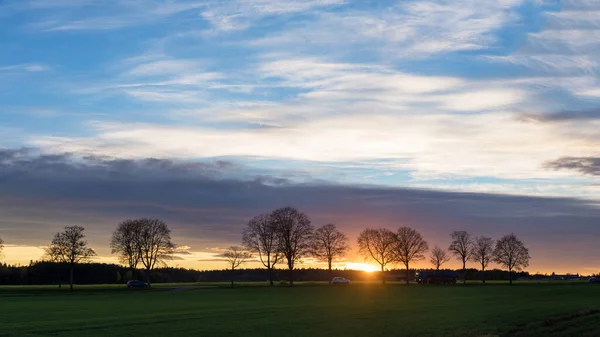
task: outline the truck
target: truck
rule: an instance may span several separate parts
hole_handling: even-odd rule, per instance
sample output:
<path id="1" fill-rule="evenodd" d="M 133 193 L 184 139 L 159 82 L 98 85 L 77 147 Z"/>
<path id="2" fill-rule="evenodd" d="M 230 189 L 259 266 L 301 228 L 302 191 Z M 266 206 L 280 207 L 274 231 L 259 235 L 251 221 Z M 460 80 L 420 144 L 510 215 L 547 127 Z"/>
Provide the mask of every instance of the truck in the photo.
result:
<path id="1" fill-rule="evenodd" d="M 449 270 L 421 270 L 417 272 L 415 279 L 419 284 L 455 284 L 458 278 L 458 274 L 456 272 Z"/>

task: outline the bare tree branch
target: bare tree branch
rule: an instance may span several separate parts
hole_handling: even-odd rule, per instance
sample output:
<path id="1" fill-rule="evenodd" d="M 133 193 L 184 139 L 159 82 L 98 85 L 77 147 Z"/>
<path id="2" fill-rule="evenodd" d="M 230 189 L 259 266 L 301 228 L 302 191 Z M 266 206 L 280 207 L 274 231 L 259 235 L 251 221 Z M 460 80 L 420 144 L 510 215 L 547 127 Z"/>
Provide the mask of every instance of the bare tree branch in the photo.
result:
<path id="1" fill-rule="evenodd" d="M 243 231 L 243 244 L 246 249 L 253 253 L 256 253 L 263 265 L 267 268 L 269 275 L 269 280 L 271 287 L 273 284 L 273 279 L 272 270 L 279 261 L 282 256 L 278 250 L 277 231 L 277 226 L 270 214 L 262 214 L 255 217 L 249 221 L 246 227 Z"/>
<path id="2" fill-rule="evenodd" d="M 387 265 L 395 262 L 395 254 L 394 250 L 397 238 L 393 232 L 387 229 L 377 229 L 367 228 L 361 232 L 358 238 L 359 253 L 365 257 L 365 259 L 369 259 L 376 262 L 380 265 L 382 273 L 382 283 L 385 283 L 385 279 L 383 273 Z"/>
<path id="3" fill-rule="evenodd" d="M 166 261 L 172 259 L 172 255 L 174 251 L 175 246 L 171 239 L 170 230 L 165 222 L 157 219 L 140 219 L 141 232 L 139 236 L 140 261 L 147 271 L 148 284 L 150 284 L 150 274 L 153 269 L 158 266 L 162 266 L 166 265 Z"/>
<path id="4" fill-rule="evenodd" d="M 141 255 L 141 235 L 144 224 L 143 220 L 135 219 L 137 220 L 127 220 L 120 223 L 115 231 L 113 232 L 110 244 L 112 254 L 117 254 L 120 262 L 128 266 L 132 272 L 132 276 L 140 261 Z"/>
<path id="5" fill-rule="evenodd" d="M 293 274 L 295 263 L 310 254 L 311 242 L 313 231 L 313 227 L 307 215 L 291 207 L 286 207 L 274 210 L 271 214 L 271 219 L 276 226 L 278 249 L 282 255 L 286 258 L 287 263 L 290 274 L 290 285 L 294 284 Z"/>
<path id="6" fill-rule="evenodd" d="M 485 270 L 493 258 L 494 241 L 491 237 L 477 237 L 474 241 L 472 248 L 472 252 L 471 261 L 481 264 L 482 278 L 482 283 L 485 283 Z"/>
<path id="7" fill-rule="evenodd" d="M 334 224 L 326 224 L 315 231 L 312 240 L 312 255 L 320 260 L 328 263 L 329 276 L 329 280 L 331 283 L 332 275 L 332 263 L 334 259 L 344 257 L 350 248 L 348 244 L 348 239 L 346 235 L 338 230 Z"/>
<path id="8" fill-rule="evenodd" d="M 447 262 L 450 261 L 450 257 L 445 250 L 437 246 L 435 246 L 431 253 L 430 260 L 431 264 L 437 269 L 435 270 L 439 270 L 442 265 Z"/>
<path id="9" fill-rule="evenodd" d="M 525 246 L 522 241 L 519 240 L 514 233 L 502 237 L 498 242 L 497 240 L 493 254 L 495 262 L 505 267 L 509 270 L 509 283 L 512 284 L 512 274 L 513 270 L 520 270 L 528 266 L 530 258 L 529 251 Z"/>
<path id="10" fill-rule="evenodd" d="M 231 287 L 234 288 L 234 283 L 235 269 L 244 263 L 250 258 L 252 257 L 251 253 L 245 251 L 241 248 L 236 246 L 232 246 L 224 253 L 220 256 L 224 257 L 231 269 L 232 274 L 231 283 Z"/>
<path id="11" fill-rule="evenodd" d="M 395 250 L 396 260 L 404 264 L 406 268 L 406 283 L 409 284 L 409 265 L 411 262 L 421 260 L 425 258 L 425 254 L 428 250 L 428 245 L 427 243 L 419 232 L 409 227 L 402 227 L 398 229 L 396 236 L 396 241 Z"/>
<path id="12" fill-rule="evenodd" d="M 56 233 L 49 246 L 45 250 L 45 254 L 48 260 L 69 264 L 70 268 L 70 290 L 73 291 L 74 265 L 80 262 L 87 260 L 91 257 L 96 255 L 95 251 L 87 246 L 88 244 L 83 233 L 84 228 L 80 226 L 66 226 L 63 232 Z"/>
<path id="13" fill-rule="evenodd" d="M 471 259 L 473 240 L 468 232 L 464 231 L 455 231 L 450 234 L 452 239 L 452 243 L 449 247 L 449 251 L 456 256 L 456 258 L 462 262 L 462 270 L 463 284 L 467 283 L 466 282 L 466 263 Z"/>

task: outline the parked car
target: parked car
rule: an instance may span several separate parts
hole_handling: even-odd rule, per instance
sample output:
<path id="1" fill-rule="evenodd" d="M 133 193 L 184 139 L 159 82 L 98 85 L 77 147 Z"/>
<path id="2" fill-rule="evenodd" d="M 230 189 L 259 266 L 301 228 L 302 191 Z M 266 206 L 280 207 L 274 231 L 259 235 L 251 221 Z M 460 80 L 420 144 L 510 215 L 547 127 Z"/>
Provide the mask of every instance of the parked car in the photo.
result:
<path id="1" fill-rule="evenodd" d="M 590 278 L 588 282 L 591 283 L 600 283 L 600 277 L 594 277 Z"/>
<path id="2" fill-rule="evenodd" d="M 351 281 L 347 279 L 342 277 L 334 277 L 332 280 L 332 284 L 349 284 L 350 282 Z"/>
<path id="3" fill-rule="evenodd" d="M 148 283 L 142 281 L 136 280 L 131 280 L 127 282 L 127 287 L 130 288 L 146 288 L 148 287 Z"/>
<path id="4" fill-rule="evenodd" d="M 448 270 L 422 270 L 418 272 L 417 271 L 415 279 L 419 284 L 452 284 L 456 283 L 458 276 L 456 272 Z"/>

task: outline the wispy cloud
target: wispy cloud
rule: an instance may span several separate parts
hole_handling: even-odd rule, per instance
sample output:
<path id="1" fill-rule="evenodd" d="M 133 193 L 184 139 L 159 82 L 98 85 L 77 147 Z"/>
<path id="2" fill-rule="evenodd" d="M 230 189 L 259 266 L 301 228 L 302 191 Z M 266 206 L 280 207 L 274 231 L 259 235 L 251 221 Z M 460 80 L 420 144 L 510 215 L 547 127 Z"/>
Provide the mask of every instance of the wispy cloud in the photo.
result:
<path id="1" fill-rule="evenodd" d="M 275 0 L 226 0 L 210 4 L 202 12 L 202 17 L 209 22 L 216 31 L 232 31 L 245 29 L 263 18 L 271 16 L 280 16 L 295 13 L 301 13 L 316 10 L 330 8 L 333 6 L 343 5 L 346 1 L 342 0 L 291 0 L 287 1 Z"/>
<path id="2" fill-rule="evenodd" d="M 488 48 L 494 47 L 497 42 L 494 32 L 512 22 L 518 17 L 515 10 L 523 2 L 518 0 L 506 1 L 484 2 L 468 0 L 458 1 L 404 1 L 394 5 L 375 8 L 353 9 L 346 12 L 321 13 L 314 19 L 308 19 L 292 26 L 285 31 L 256 40 L 254 44 L 260 47 L 284 48 L 312 53 L 315 48 L 324 48 L 328 51 L 334 46 L 346 45 L 369 46 L 369 50 L 376 49 L 385 59 L 407 57 L 423 57 L 435 54 Z"/>
<path id="3" fill-rule="evenodd" d="M 0 72 L 40 72 L 50 70 L 50 68 L 46 65 L 34 63 L 25 63 L 27 64 L 22 64 L 10 65 L 0 66 Z"/>
<path id="4" fill-rule="evenodd" d="M 562 1 L 560 12 L 554 11 L 545 12 L 545 23 L 539 32 L 533 32 L 528 34 L 526 42 L 514 55 L 508 55 L 504 57 L 493 57 L 493 59 L 517 64 L 555 74 L 571 74 L 575 73 L 596 74 L 598 69 L 598 64 L 596 56 L 600 50 L 600 26 L 597 21 L 600 16 L 600 5 L 593 1 Z"/>
<path id="5" fill-rule="evenodd" d="M 112 30 L 150 24 L 187 11 L 198 10 L 207 4 L 203 1 L 188 1 L 184 0 L 162 1 L 141 1 L 133 0 L 119 1 L 115 0 L 101 1 L 65 1 L 47 2 L 24 0 L 20 5 L 11 7 L 13 11 L 33 11 L 41 15 L 41 19 L 36 22 L 31 22 L 28 27 L 49 32 L 74 31 Z M 70 9 L 65 12 L 65 8 Z"/>

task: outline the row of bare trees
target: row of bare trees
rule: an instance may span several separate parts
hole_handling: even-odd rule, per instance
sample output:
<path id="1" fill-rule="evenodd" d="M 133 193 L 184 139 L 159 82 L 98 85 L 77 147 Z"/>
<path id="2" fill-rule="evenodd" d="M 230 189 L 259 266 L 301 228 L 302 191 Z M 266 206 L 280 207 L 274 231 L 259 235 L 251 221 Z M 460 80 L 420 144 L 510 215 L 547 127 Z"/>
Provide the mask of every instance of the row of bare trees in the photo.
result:
<path id="1" fill-rule="evenodd" d="M 348 238 L 332 224 L 328 224 L 315 231 L 307 215 L 291 207 L 285 207 L 255 217 L 250 220 L 243 232 L 243 245 L 248 251 L 257 255 L 259 260 L 268 269 L 270 285 L 273 285 L 273 270 L 276 264 L 283 261 L 287 264 L 290 277 L 290 284 L 293 284 L 293 273 L 296 263 L 306 257 L 312 257 L 327 262 L 331 277 L 332 262 L 345 256 L 349 249 Z M 493 261 L 509 269 L 511 285 L 513 270 L 519 270 L 528 266 L 530 258 L 528 248 L 513 234 L 506 235 L 496 242 L 490 237 L 472 237 L 467 231 L 455 231 L 450 234 L 452 241 L 447 251 L 437 246 L 433 248 L 429 260 L 437 270 L 451 258 L 450 254 L 456 257 L 462 264 L 463 283 L 466 282 L 466 266 L 469 261 L 479 263 L 483 272 Z M 368 228 L 363 230 L 358 238 L 359 253 L 369 260 L 376 262 L 383 272 L 388 265 L 404 265 L 407 273 L 406 282 L 408 283 L 408 272 L 412 263 L 425 259 L 430 247 L 418 230 L 408 227 L 401 227 L 396 232 L 383 228 Z M 233 270 L 242 263 L 239 258 L 231 260 Z M 238 247 L 228 253 L 234 257 L 240 257 Z M 249 258 L 249 253 L 242 260 Z"/>
<path id="2" fill-rule="evenodd" d="M 338 230 L 334 224 L 327 224 L 315 230 L 315 229 L 307 215 L 291 207 L 285 207 L 274 210 L 270 213 L 258 215 L 250 220 L 243 231 L 243 246 L 250 252 L 256 254 L 259 260 L 267 269 L 270 284 L 273 285 L 273 269 L 277 263 L 284 262 L 288 268 L 290 280 L 290 285 L 293 285 L 294 279 L 293 273 L 297 263 L 307 257 L 313 257 L 321 261 L 327 262 L 329 271 L 331 276 L 334 259 L 343 257 L 350 249 L 346 235 Z"/>
<path id="3" fill-rule="evenodd" d="M 243 248 L 232 247 L 221 255 L 230 265 L 232 272 L 255 254 L 268 271 L 269 282 L 273 286 L 273 271 L 276 264 L 284 262 L 289 270 L 290 284 L 294 282 L 293 273 L 297 263 L 306 258 L 311 257 L 327 263 L 331 277 L 333 262 L 344 257 L 350 249 L 347 236 L 338 230 L 334 224 L 327 224 L 315 230 L 308 216 L 294 208 L 284 207 L 252 218 L 243 230 Z M 123 264 L 129 267 L 133 276 L 141 263 L 149 284 L 151 271 L 157 267 L 163 266 L 171 259 L 176 247 L 171 238 L 171 232 L 166 223 L 160 220 L 144 218 L 122 221 L 113 232 L 110 244 L 111 250 Z M 431 252 L 430 261 L 437 270 L 451 258 L 448 252 L 462 262 L 463 282 L 468 261 L 479 263 L 483 272 L 492 261 L 507 268 L 510 274 L 529 265 L 529 251 L 521 241 L 513 234 L 506 235 L 496 242 L 490 237 L 472 237 L 467 231 L 456 231 L 451 234 L 452 242 L 447 251 L 435 246 Z M 424 259 L 429 247 L 422 235 L 414 229 L 402 226 L 396 232 L 383 228 L 377 229 L 371 228 L 363 229 L 358 238 L 359 253 L 380 265 L 382 271 L 389 265 L 402 264 L 408 272 L 411 264 Z M 64 263 L 70 266 L 70 289 L 73 290 L 74 266 L 96 255 L 95 251 L 88 247 L 82 226 L 66 226 L 62 232 L 56 233 L 45 252 L 45 257 L 51 261 Z M 4 243 L 0 237 L 0 255 Z"/>
<path id="4" fill-rule="evenodd" d="M 170 230 L 165 222 L 155 219 L 136 219 L 121 222 L 113 233 L 110 244 L 113 254 L 116 254 L 121 262 L 129 267 L 133 275 L 140 264 L 144 267 L 149 285 L 150 283 L 150 273 L 156 267 L 165 265 L 165 261 L 170 259 L 176 247 L 171 240 Z M 88 247 L 88 243 L 85 239 L 83 226 L 66 226 L 62 232 L 56 233 L 50 244 L 45 250 L 45 256 L 48 260 L 69 265 L 70 276 L 69 280 L 70 290 L 73 290 L 74 268 L 76 264 L 87 260 L 96 255 L 95 251 Z"/>
<path id="5" fill-rule="evenodd" d="M 506 235 L 496 242 L 491 238 L 483 236 L 474 238 L 467 231 L 455 231 L 450 234 L 452 241 L 447 251 L 435 245 L 430 256 L 430 261 L 437 270 L 445 263 L 451 259 L 450 254 L 455 256 L 462 264 L 462 272 L 463 283 L 466 283 L 466 268 L 467 262 L 472 261 L 480 264 L 482 273 L 491 262 L 495 262 L 509 269 L 509 281 L 512 285 L 512 270 L 519 270 L 528 266 L 530 258 L 529 252 L 523 243 L 513 234 Z M 362 231 L 358 238 L 359 252 L 365 257 L 378 263 L 383 271 L 387 265 L 402 264 L 406 269 L 407 275 L 406 280 L 408 284 L 408 274 L 410 263 L 425 259 L 425 255 L 429 249 L 428 244 L 419 232 L 409 227 L 400 227 L 396 233 L 386 228 L 378 229 L 369 228 Z M 481 281 L 485 284 L 485 276 Z"/>

